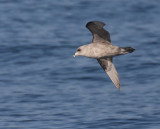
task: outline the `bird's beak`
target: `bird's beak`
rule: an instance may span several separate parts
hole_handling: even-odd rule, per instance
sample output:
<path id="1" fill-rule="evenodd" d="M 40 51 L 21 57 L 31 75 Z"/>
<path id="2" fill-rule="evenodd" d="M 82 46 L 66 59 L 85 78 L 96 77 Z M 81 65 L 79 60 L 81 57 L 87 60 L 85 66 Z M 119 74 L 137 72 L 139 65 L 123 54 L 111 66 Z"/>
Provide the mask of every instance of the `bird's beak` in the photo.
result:
<path id="1" fill-rule="evenodd" d="M 73 55 L 74 59 L 77 55 L 77 53 L 76 53 Z"/>

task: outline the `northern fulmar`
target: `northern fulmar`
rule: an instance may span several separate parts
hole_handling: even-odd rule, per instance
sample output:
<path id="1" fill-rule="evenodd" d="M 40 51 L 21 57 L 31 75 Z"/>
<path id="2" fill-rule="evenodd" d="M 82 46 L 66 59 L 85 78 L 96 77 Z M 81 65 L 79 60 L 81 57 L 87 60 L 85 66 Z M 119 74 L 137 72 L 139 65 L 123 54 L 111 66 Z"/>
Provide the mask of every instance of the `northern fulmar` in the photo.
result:
<path id="1" fill-rule="evenodd" d="M 118 90 L 120 90 L 120 83 L 119 76 L 113 63 L 112 62 L 112 58 L 115 56 L 121 55 L 129 53 L 132 53 L 135 49 L 131 47 L 120 47 L 112 45 L 111 42 L 110 35 L 108 31 L 106 31 L 103 27 L 106 25 L 102 22 L 98 21 L 91 21 L 86 24 L 86 26 L 89 30 L 92 33 L 93 37 L 92 43 L 85 45 L 79 47 L 74 55 L 73 55 L 74 57 L 79 56 L 85 56 L 85 57 L 97 59 L 98 62 L 104 70 L 108 75 L 109 77 L 112 81 Z"/>

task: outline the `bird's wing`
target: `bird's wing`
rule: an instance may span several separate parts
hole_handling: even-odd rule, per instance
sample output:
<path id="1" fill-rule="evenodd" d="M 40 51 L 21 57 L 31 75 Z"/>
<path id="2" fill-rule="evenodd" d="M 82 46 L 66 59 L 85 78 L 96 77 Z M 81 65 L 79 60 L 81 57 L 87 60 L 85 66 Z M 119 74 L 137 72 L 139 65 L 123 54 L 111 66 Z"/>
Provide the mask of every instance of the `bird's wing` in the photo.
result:
<path id="1" fill-rule="evenodd" d="M 118 90 L 120 90 L 120 82 L 118 74 L 116 69 L 113 63 L 112 62 L 112 57 L 108 57 L 110 58 L 101 59 L 97 59 L 99 63 L 107 74 L 108 74 L 109 77 L 112 81 Z"/>
<path id="2" fill-rule="evenodd" d="M 111 44 L 111 41 L 109 32 L 107 31 L 103 28 L 105 25 L 103 22 L 95 21 L 90 21 L 92 22 L 88 22 L 86 25 L 87 28 L 89 29 L 93 36 L 93 38 L 92 42 L 95 43 L 102 42 L 106 43 Z"/>

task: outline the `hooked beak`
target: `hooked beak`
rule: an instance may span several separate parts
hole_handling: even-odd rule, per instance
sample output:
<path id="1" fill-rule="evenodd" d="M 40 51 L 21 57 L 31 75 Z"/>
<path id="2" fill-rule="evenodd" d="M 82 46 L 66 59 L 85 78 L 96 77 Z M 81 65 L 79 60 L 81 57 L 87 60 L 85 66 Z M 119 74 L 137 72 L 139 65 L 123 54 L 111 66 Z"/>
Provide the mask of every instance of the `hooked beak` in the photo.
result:
<path id="1" fill-rule="evenodd" d="M 74 59 L 77 55 L 77 53 L 76 53 L 73 55 Z"/>

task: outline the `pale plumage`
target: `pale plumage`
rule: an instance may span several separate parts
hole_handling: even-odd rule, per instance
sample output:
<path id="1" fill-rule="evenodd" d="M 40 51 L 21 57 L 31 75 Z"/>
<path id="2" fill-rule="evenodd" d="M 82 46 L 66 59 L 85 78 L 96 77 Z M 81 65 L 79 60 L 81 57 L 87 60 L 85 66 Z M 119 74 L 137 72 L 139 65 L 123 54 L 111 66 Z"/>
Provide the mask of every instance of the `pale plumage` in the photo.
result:
<path id="1" fill-rule="evenodd" d="M 103 28 L 105 24 L 103 22 L 95 21 L 91 21 L 86 24 L 86 26 L 91 32 L 93 36 L 92 44 L 84 45 L 78 48 L 76 53 L 75 53 L 74 57 L 77 56 L 85 56 L 90 58 L 94 58 L 98 60 L 99 63 L 104 70 L 117 88 L 119 91 L 120 89 L 120 82 L 118 74 L 116 69 L 113 63 L 112 64 L 112 59 L 115 55 L 116 56 L 133 52 L 136 49 L 134 49 L 130 47 L 120 47 L 112 45 L 111 42 L 110 35 L 108 31 L 107 31 Z"/>

